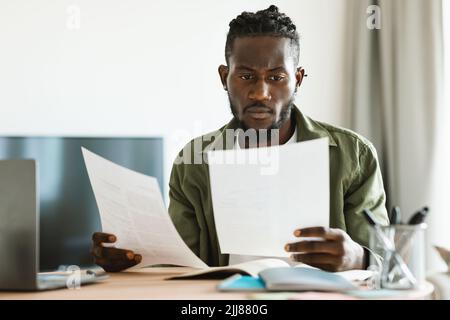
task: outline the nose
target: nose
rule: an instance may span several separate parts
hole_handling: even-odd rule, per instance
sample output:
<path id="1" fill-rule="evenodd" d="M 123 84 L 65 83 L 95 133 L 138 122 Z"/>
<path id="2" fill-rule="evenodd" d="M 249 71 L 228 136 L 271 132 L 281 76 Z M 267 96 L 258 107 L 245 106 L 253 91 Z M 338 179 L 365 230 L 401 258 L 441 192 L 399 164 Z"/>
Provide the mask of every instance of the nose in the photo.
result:
<path id="1" fill-rule="evenodd" d="M 269 86 L 263 79 L 259 80 L 254 84 L 249 92 L 249 99 L 256 101 L 267 101 L 271 99 L 270 90 L 269 91 Z"/>

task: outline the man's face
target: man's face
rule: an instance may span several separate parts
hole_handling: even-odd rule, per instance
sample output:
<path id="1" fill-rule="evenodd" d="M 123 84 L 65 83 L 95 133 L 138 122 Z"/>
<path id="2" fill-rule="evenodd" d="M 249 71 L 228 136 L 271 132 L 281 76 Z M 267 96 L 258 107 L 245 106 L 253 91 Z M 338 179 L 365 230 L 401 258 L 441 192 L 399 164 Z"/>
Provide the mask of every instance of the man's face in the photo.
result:
<path id="1" fill-rule="evenodd" d="M 234 40 L 233 49 L 229 59 L 229 67 L 223 66 L 219 67 L 222 83 L 226 86 L 233 114 L 240 122 L 244 129 L 276 129 L 289 119 L 290 111 L 294 101 L 294 94 L 296 86 L 300 84 L 303 74 L 303 70 L 297 69 L 292 54 L 290 39 L 279 37 L 263 36 L 238 38 Z"/>

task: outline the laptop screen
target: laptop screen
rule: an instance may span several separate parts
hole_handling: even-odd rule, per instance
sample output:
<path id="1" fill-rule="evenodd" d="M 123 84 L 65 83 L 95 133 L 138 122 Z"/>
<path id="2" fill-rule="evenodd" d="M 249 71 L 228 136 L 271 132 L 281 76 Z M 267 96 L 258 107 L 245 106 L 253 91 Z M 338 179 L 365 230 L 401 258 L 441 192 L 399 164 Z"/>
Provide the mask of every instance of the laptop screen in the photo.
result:
<path id="1" fill-rule="evenodd" d="M 139 172 L 156 177 L 163 193 L 163 138 L 84 138 L 62 137 L 0 137 L 0 159 L 34 159 L 38 161 L 39 181 L 40 215 L 40 271 L 47 271 L 56 269 L 61 266 L 75 265 L 86 267 L 93 265 L 93 260 L 89 253 L 92 233 L 101 230 L 100 220 L 98 210 L 84 163 L 81 151 L 82 146 L 118 164 Z"/>

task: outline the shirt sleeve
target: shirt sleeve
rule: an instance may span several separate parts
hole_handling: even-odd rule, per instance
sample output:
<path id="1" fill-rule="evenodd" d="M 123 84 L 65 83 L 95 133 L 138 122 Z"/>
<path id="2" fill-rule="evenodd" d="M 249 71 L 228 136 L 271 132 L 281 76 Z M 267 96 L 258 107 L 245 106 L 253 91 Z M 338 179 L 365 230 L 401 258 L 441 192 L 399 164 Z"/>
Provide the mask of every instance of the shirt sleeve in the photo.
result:
<path id="1" fill-rule="evenodd" d="M 198 256 L 200 255 L 200 233 L 199 226 L 197 222 L 195 210 L 193 206 L 186 197 L 183 191 L 183 179 L 184 181 L 183 172 L 183 165 L 179 164 L 174 164 L 172 168 L 169 184 L 169 200 L 170 198 L 169 207 L 169 214 L 178 232 L 188 247 Z"/>
<path id="2" fill-rule="evenodd" d="M 371 144 L 365 143 L 360 143 L 359 147 L 358 166 L 354 173 L 353 179 L 351 184 L 345 195 L 344 202 L 344 212 L 347 231 L 351 238 L 362 246 L 369 247 L 370 226 L 363 215 L 363 210 L 367 208 L 372 211 L 377 221 L 381 225 L 388 225 L 389 221 L 385 205 L 386 198 L 383 183 L 381 172 L 375 148 Z"/>

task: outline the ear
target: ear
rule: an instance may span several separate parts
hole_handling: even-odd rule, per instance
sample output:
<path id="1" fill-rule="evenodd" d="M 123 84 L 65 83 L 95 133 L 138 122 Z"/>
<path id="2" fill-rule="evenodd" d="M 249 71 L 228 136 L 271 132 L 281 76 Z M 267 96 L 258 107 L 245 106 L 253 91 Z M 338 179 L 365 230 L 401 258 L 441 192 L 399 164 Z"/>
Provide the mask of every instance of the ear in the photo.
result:
<path id="1" fill-rule="evenodd" d="M 227 90 L 227 78 L 229 73 L 229 69 L 228 67 L 224 65 L 220 65 L 218 69 L 219 74 L 221 81 L 222 84 L 224 88 L 224 90 Z"/>
<path id="2" fill-rule="evenodd" d="M 296 76 L 296 85 L 295 92 L 300 87 L 304 77 L 305 77 L 305 71 L 302 67 L 298 67 L 296 71 L 295 78 Z"/>

